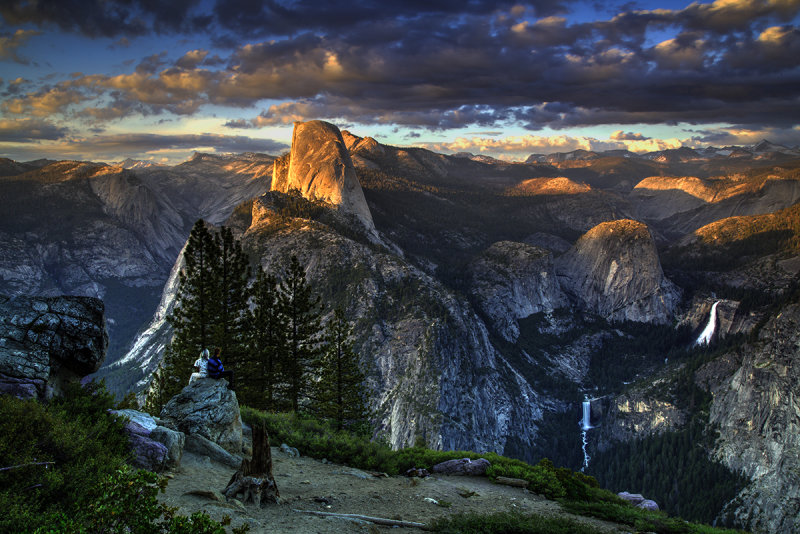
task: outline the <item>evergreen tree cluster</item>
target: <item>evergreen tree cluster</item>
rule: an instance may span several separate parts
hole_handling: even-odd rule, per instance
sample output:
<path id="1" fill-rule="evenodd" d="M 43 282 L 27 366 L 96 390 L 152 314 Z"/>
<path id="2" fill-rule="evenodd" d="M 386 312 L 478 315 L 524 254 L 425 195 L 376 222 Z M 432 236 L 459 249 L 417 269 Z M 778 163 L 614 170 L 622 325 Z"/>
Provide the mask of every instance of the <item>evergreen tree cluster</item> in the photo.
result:
<path id="1" fill-rule="evenodd" d="M 162 365 L 156 373 L 146 408 L 155 413 L 188 382 L 195 361 L 202 350 L 218 347 L 226 369 L 233 370 L 237 397 L 244 404 L 265 411 L 306 411 L 331 420 L 339 428 L 363 425 L 367 420 L 365 379 L 352 344 L 352 330 L 341 309 L 337 309 L 327 325 L 323 327 L 321 300 L 307 281 L 304 269 L 296 256 L 292 256 L 278 277 L 258 267 L 252 280 L 249 260 L 240 243 L 226 226 L 212 232 L 201 219 L 193 227 L 183 255 L 184 268 L 180 275 L 175 307 L 169 319 L 174 331 L 172 343 L 167 347 Z"/>

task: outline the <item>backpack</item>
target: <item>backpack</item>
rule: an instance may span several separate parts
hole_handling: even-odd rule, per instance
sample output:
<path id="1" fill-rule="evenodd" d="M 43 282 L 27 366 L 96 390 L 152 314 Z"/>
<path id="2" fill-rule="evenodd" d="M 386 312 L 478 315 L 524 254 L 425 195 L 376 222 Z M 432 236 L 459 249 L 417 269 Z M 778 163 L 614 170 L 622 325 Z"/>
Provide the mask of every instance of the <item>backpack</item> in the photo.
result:
<path id="1" fill-rule="evenodd" d="M 224 367 L 220 359 L 215 357 L 211 357 L 208 361 L 208 377 L 217 378 L 224 371 Z"/>

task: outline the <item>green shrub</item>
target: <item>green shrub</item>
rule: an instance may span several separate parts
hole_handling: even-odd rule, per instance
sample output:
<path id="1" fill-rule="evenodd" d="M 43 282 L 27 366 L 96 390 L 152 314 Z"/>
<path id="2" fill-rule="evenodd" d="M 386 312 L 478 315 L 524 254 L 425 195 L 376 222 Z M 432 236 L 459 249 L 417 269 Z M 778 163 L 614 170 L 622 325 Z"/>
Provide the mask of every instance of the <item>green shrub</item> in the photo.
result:
<path id="1" fill-rule="evenodd" d="M 77 385 L 67 386 L 65 394 L 47 403 L 0 394 L 0 420 L 4 422 L 0 438 L 0 467 L 11 468 L 0 472 L 0 532 L 72 533 L 95 532 L 218 534 L 224 532 L 223 525 L 205 516 L 180 517 L 155 498 L 167 482 L 156 474 L 131 468 L 126 462 L 130 456 L 130 445 L 123 428 L 123 420 L 107 412 L 113 405 L 113 398 L 102 385 L 91 384 L 84 389 Z"/>
<path id="2" fill-rule="evenodd" d="M 492 514 L 460 514 L 437 520 L 431 524 L 431 530 L 448 534 L 588 534 L 596 532 L 593 528 L 579 523 L 572 519 L 537 515 L 524 515 L 519 513 L 504 512 Z"/>

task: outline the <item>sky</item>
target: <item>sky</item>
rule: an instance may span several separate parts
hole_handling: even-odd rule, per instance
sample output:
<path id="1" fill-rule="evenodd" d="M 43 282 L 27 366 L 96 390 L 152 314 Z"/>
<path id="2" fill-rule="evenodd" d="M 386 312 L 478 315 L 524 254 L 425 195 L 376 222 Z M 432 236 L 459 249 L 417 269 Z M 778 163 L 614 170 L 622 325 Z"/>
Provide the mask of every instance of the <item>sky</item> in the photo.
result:
<path id="1" fill-rule="evenodd" d="M 624 3 L 559 0 L 520 2 L 472 0 L 170 0 L 4 0 L 0 5 L 0 156 L 22 161 L 44 158 L 116 162 L 128 157 L 172 165 L 184 161 L 195 151 L 218 153 L 260 152 L 277 155 L 288 150 L 294 121 L 324 119 L 358 136 L 371 136 L 386 144 L 423 147 L 443 153 L 468 152 L 519 161 L 534 153 L 619 149 L 643 152 L 683 146 L 697 147 L 753 144 L 763 139 L 788 146 L 800 145 L 800 0 L 635 1 Z"/>

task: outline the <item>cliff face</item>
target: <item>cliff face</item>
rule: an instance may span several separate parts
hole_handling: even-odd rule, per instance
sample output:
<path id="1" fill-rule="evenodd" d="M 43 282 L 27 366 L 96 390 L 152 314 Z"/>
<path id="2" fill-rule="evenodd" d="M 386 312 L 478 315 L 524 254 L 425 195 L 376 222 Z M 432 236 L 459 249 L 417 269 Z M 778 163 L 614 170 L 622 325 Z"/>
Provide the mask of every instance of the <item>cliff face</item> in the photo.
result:
<path id="1" fill-rule="evenodd" d="M 792 304 L 785 308 L 762 328 L 757 342 L 708 364 L 697 373 L 697 382 L 710 384 L 714 397 L 710 413 L 710 422 L 719 426 L 720 433 L 714 456 L 734 470 L 742 472 L 754 481 L 726 507 L 722 514 L 731 514 L 743 527 L 756 532 L 800 532 L 800 395 L 800 305 Z"/>
<path id="2" fill-rule="evenodd" d="M 295 122 L 291 151 L 288 158 L 288 164 L 284 161 L 274 167 L 272 189 L 285 193 L 296 188 L 306 199 L 323 201 L 346 213 L 352 214 L 372 233 L 375 229 L 373 221 L 346 145 L 338 128 L 330 123 L 316 120 L 307 122 Z"/>
<path id="3" fill-rule="evenodd" d="M 27 297 L 0 297 L 0 392 L 30 397 L 47 398 L 59 393 L 66 381 L 79 379 L 98 369 L 104 358 L 108 340 L 105 328 L 103 303 L 99 299 L 84 297 L 31 298 Z"/>
<path id="4" fill-rule="evenodd" d="M 567 304 L 567 299 L 561 291 L 556 280 L 552 254 L 548 251 L 528 244 L 503 241 L 494 244 L 471 263 L 469 268 L 471 284 L 478 306 L 490 320 L 495 329 L 508 340 L 514 342 L 520 334 L 518 320 L 543 311 L 551 311 Z"/>
<path id="5" fill-rule="evenodd" d="M 559 283 L 564 290 L 581 308 L 600 315 L 609 320 L 628 320 L 641 322 L 664 323 L 671 321 L 679 300 L 679 293 L 676 287 L 664 276 L 654 241 L 646 225 L 632 220 L 618 220 L 599 224 L 583 235 L 570 250 L 557 260 L 556 267 Z"/>
<path id="6" fill-rule="evenodd" d="M 171 268 L 194 222 L 199 218 L 218 223 L 227 218 L 237 204 L 267 191 L 273 158 L 261 155 L 244 155 L 235 158 L 198 154 L 192 160 L 174 167 L 150 167 L 131 171 L 118 166 L 79 162 L 55 162 L 27 170 L 24 174 L 5 177 L 0 184 L 0 293 L 12 295 L 56 296 L 65 294 L 97 297 L 104 299 L 110 338 L 108 365 L 121 355 L 140 327 L 151 317 Z"/>

